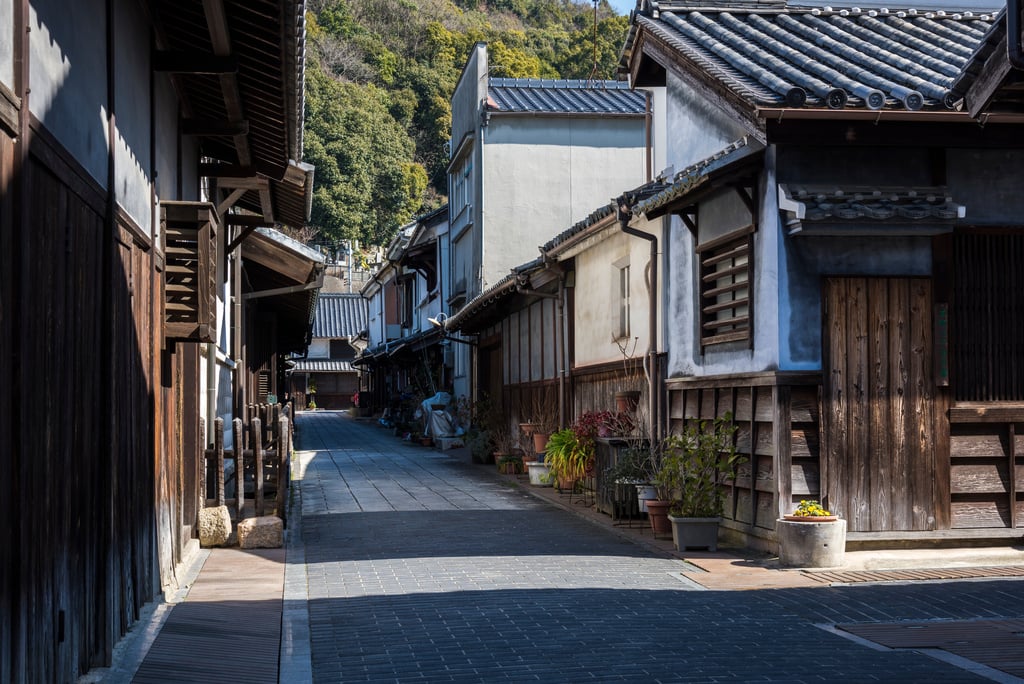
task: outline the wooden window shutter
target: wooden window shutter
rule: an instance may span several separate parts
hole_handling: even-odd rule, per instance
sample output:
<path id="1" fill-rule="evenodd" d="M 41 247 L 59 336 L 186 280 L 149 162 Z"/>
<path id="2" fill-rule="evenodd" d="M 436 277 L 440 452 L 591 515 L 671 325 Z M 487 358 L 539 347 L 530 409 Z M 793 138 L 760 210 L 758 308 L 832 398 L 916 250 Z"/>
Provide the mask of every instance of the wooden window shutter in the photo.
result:
<path id="1" fill-rule="evenodd" d="M 216 326 L 217 215 L 214 205 L 204 202 L 161 202 L 161 228 L 165 258 L 164 279 L 164 334 L 166 340 L 188 342 L 211 342 L 215 340 Z"/>

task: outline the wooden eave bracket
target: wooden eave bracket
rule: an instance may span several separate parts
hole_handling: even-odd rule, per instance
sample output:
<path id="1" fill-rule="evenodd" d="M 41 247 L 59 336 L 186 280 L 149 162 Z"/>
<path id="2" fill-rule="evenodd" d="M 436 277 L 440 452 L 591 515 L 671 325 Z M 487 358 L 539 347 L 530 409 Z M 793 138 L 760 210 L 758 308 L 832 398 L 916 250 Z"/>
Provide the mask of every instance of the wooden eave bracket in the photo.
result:
<path id="1" fill-rule="evenodd" d="M 696 206 L 694 206 L 677 212 L 677 214 L 696 239 L 698 232 L 698 227 L 697 220 L 698 210 Z"/>
<path id="2" fill-rule="evenodd" d="M 969 115 L 973 118 L 979 117 L 987 107 L 1007 77 L 1014 70 L 1007 57 L 1007 40 L 1005 36 L 990 56 L 986 60 L 981 72 L 966 93 L 964 99 Z"/>

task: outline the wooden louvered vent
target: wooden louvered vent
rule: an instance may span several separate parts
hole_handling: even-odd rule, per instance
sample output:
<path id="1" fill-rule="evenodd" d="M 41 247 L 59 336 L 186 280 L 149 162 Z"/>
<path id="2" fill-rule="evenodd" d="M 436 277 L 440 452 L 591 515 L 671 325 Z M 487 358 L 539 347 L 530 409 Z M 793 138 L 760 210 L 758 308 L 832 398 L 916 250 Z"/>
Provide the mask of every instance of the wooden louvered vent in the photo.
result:
<path id="1" fill-rule="evenodd" d="M 201 202 L 161 202 L 161 225 L 165 258 L 165 339 L 174 341 L 205 342 L 214 341 L 216 332 L 216 312 L 217 216 L 213 204 Z"/>
<path id="2" fill-rule="evenodd" d="M 703 346 L 751 339 L 752 308 L 751 304 L 750 285 L 753 281 L 753 225 L 697 246 L 697 251 L 700 262 L 700 307 L 701 341 Z"/>

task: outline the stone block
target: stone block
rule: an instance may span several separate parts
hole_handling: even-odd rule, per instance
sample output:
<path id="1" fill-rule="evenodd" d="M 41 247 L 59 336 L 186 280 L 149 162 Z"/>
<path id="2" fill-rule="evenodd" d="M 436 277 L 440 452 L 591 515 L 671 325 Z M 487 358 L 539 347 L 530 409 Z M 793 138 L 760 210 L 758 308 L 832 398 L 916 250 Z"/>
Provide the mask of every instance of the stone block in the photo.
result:
<path id="1" fill-rule="evenodd" d="M 240 548 L 246 549 L 259 548 L 279 548 L 283 546 L 283 521 L 275 516 L 262 516 L 243 520 L 237 524 L 237 535 Z"/>
<path id="2" fill-rule="evenodd" d="M 199 515 L 199 540 L 202 547 L 220 546 L 226 543 L 231 536 L 232 528 L 232 523 L 227 506 L 219 506 L 215 507 L 207 507 L 200 510 Z"/>

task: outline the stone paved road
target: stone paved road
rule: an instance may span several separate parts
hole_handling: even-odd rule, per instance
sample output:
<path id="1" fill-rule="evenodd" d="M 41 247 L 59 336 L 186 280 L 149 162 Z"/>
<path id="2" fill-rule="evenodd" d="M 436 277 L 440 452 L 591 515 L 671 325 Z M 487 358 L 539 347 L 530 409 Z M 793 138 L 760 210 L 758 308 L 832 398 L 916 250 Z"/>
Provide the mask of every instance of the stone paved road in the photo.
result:
<path id="1" fill-rule="evenodd" d="M 402 443 L 383 429 L 331 411 L 299 415 L 297 439 L 309 631 L 311 675 L 314 682 L 581 682 L 604 681 L 685 682 L 954 682 L 987 681 L 963 669 L 912 651 L 880 651 L 816 626 L 855 622 L 1024 616 L 1024 582 L 1005 580 L 722 592 L 705 591 L 685 578 L 690 568 L 680 560 L 662 557 L 539 500 L 477 467 L 433 450 Z"/>

